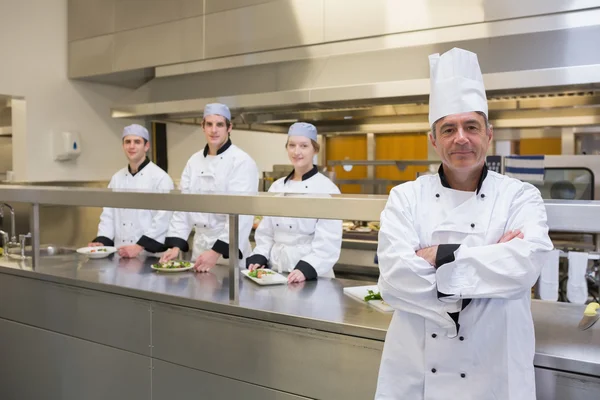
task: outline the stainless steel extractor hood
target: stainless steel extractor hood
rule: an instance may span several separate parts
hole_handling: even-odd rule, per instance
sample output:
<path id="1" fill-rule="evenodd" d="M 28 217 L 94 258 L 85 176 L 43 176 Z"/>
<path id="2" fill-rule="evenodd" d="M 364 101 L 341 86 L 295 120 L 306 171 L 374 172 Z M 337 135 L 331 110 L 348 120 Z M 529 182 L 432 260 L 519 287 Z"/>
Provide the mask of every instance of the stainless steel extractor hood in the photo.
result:
<path id="1" fill-rule="evenodd" d="M 347 50 L 335 52 L 335 45 L 322 51 L 302 54 L 302 49 L 287 50 L 288 60 L 279 61 L 273 52 L 263 56 L 264 62 L 260 64 L 261 55 L 214 61 L 193 72 L 159 76 L 147 83 L 112 108 L 113 117 L 148 117 L 159 120 L 199 123 L 205 103 L 217 101 L 230 105 L 237 128 L 274 132 L 285 132 L 290 123 L 299 120 L 311 121 L 319 126 L 319 132 L 327 134 L 357 132 L 412 132 L 427 131 L 427 98 L 429 90 L 428 55 L 455 47 L 466 48 L 478 54 L 490 100 L 490 119 L 500 128 L 600 125 L 600 52 L 595 50 L 600 42 L 600 25 L 575 28 L 503 35 L 467 40 L 408 46 L 380 45 L 385 38 L 376 39 L 380 44 L 376 50 L 345 44 Z"/>

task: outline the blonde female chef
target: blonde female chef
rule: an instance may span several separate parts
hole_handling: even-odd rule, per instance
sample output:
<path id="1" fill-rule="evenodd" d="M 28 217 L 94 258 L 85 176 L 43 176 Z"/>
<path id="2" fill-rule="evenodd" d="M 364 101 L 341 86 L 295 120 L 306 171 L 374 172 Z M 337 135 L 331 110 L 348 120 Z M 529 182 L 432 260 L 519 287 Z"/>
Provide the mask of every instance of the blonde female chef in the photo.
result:
<path id="1" fill-rule="evenodd" d="M 342 220 L 277 217 L 264 217 L 255 233 L 256 246 L 252 254 L 246 261 L 247 268 L 251 270 L 268 266 L 279 272 L 290 272 L 288 279 L 289 283 L 315 279 L 319 276 L 334 277 L 333 267 L 339 258 L 342 238 Z M 294 168 L 291 174 L 278 180 L 270 187 L 269 192 L 289 193 L 340 194 L 339 190 L 335 184 L 320 172 L 313 163 L 314 156 L 318 153 L 317 130 L 312 124 L 299 122 L 294 124 L 289 128 L 286 146 L 289 158 Z"/>

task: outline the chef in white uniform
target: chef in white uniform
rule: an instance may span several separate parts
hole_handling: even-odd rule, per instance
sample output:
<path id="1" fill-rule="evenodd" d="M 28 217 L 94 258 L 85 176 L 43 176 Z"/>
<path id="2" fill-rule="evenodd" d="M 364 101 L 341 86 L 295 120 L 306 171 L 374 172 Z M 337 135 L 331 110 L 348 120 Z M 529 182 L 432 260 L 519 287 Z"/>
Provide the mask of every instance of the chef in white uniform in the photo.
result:
<path id="1" fill-rule="evenodd" d="M 250 270 L 267 266 L 280 272 L 289 272 L 288 283 L 315 279 L 319 276 L 334 277 L 333 268 L 340 255 L 342 236 L 342 220 L 276 217 L 264 217 L 255 233 L 256 246 L 252 255 L 245 261 Z M 275 181 L 268 192 L 283 193 L 340 194 L 339 189 L 332 181 L 319 172 L 313 161 L 314 156 L 318 153 L 317 130 L 312 124 L 297 122 L 289 128 L 286 147 L 290 161 L 295 168 L 290 175 Z"/>
<path id="2" fill-rule="evenodd" d="M 88 246 L 116 246 L 121 257 L 131 258 L 136 257 L 144 251 L 151 254 L 165 251 L 164 242 L 172 212 L 152 210 L 104 208 L 100 218 L 97 236 Z M 124 151 L 129 163 L 127 167 L 122 169 L 113 175 L 108 187 L 116 191 L 123 190 L 131 190 L 147 192 L 168 192 L 174 189 L 173 181 L 166 172 L 148 159 L 146 155 L 149 149 L 149 133 L 145 127 L 134 124 L 123 128 L 122 141 Z"/>
<path id="3" fill-rule="evenodd" d="M 183 193 L 201 194 L 206 193 L 256 193 L 258 189 L 258 167 L 250 156 L 232 143 L 230 137 L 232 127 L 230 110 L 225 104 L 213 103 L 205 106 L 202 125 L 207 143 L 204 149 L 191 156 L 181 176 L 180 189 Z M 162 262 L 179 257 L 180 251 L 189 251 L 187 240 L 193 227 L 195 231 L 191 260 L 195 260 L 195 269 L 200 272 L 206 272 L 219 263 L 226 264 L 229 257 L 229 228 L 228 215 L 203 213 L 174 212 L 165 244 L 170 249 L 161 257 Z M 253 222 L 253 216 L 239 215 L 239 257 L 241 266 L 251 251 L 249 237 Z"/>
<path id="4" fill-rule="evenodd" d="M 382 215 L 378 252 L 380 275 L 378 284 L 383 298 L 395 311 L 387 333 L 379 374 L 376 399 L 440 400 L 444 399 L 478 400 L 533 400 L 536 396 L 533 360 L 535 351 L 534 330 L 530 306 L 530 292 L 553 245 L 549 239 L 544 202 L 535 186 L 487 170 L 484 157 L 494 134 L 487 118 L 488 107 L 481 73 L 475 53 L 455 48 L 442 55 L 430 55 L 431 83 L 429 120 L 432 127 L 430 139 L 442 161 L 438 174 L 425 176 L 393 188 Z"/>

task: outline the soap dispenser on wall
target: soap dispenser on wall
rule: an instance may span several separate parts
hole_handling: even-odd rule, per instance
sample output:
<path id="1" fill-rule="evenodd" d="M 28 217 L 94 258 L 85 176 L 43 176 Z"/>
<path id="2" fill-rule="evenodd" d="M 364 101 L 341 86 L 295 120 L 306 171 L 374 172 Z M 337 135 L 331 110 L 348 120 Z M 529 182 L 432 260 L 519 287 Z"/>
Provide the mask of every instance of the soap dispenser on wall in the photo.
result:
<path id="1" fill-rule="evenodd" d="M 75 132 L 54 132 L 52 135 L 53 144 L 52 148 L 53 154 L 53 159 L 56 161 L 64 161 L 77 159 L 81 152 L 81 147 L 79 134 Z"/>

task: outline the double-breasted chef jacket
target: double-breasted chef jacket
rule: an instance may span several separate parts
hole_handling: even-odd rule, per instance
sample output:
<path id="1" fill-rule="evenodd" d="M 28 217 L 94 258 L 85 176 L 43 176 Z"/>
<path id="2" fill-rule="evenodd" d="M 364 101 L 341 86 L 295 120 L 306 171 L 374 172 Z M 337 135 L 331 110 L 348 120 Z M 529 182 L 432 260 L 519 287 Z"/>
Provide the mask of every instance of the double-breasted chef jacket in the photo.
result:
<path id="1" fill-rule="evenodd" d="M 476 192 L 465 192 L 452 189 L 446 180 L 441 167 L 438 174 L 425 176 L 393 188 L 381 217 L 378 251 L 380 276 L 378 284 L 384 301 L 396 309 L 387 333 L 380 369 L 376 400 L 443 400 L 450 399 L 473 400 L 535 400 L 535 382 L 533 360 L 535 351 L 534 330 L 530 307 L 530 290 L 536 281 L 546 258 L 553 246 L 549 238 L 545 207 L 539 192 L 533 185 L 489 171 L 484 167 Z M 418 249 L 439 245 L 435 267 L 415 254 Z M 519 229 L 524 235 L 523 239 L 517 238 L 505 243 L 497 243 L 504 233 Z"/>

